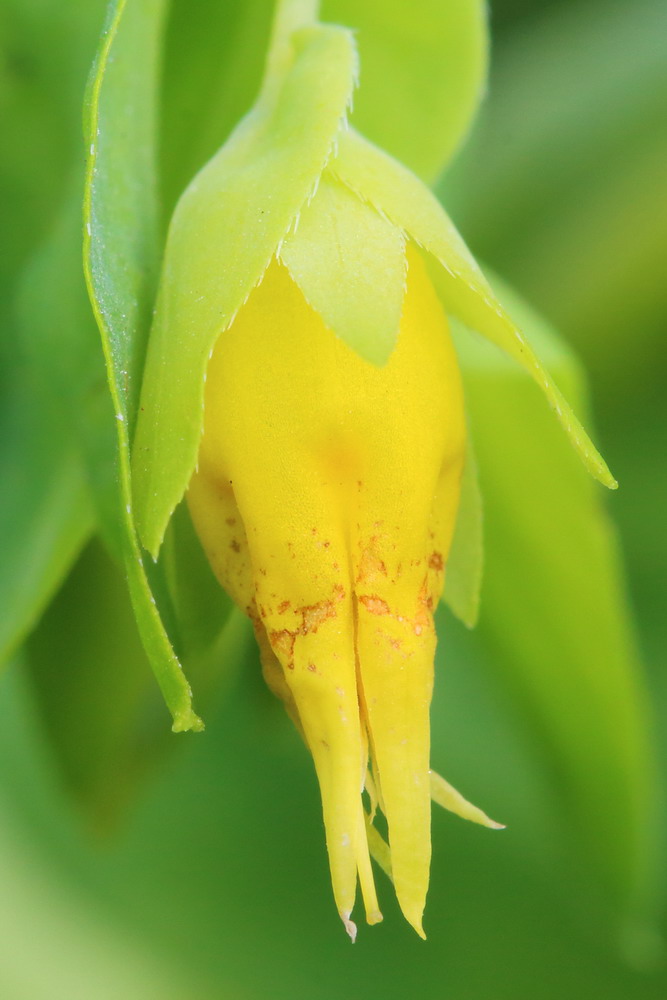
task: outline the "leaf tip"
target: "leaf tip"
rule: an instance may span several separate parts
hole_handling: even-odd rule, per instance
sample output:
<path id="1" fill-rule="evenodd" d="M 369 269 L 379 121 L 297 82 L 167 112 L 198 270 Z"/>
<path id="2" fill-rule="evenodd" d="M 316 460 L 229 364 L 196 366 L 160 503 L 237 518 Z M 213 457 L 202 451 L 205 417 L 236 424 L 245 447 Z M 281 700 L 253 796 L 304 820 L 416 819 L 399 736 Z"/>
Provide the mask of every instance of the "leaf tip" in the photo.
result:
<path id="1" fill-rule="evenodd" d="M 185 732 L 189 731 L 194 732 L 203 732 L 205 728 L 203 721 L 191 710 L 178 713 L 174 718 L 172 726 L 172 732 L 177 733 Z"/>

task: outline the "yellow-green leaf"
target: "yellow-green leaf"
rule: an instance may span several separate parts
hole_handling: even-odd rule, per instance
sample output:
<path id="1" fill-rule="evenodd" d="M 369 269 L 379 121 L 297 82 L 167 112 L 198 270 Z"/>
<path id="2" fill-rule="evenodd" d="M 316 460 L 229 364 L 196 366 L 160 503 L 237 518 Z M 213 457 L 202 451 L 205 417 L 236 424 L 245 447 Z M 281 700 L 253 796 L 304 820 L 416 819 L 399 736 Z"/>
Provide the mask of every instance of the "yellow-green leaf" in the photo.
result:
<path id="1" fill-rule="evenodd" d="M 86 117 L 88 160 L 84 205 L 84 265 L 90 298 L 101 335 L 118 434 L 120 510 L 127 577 L 141 638 L 174 721 L 174 730 L 201 729 L 203 725 L 192 709 L 191 692 L 162 621 L 145 572 L 132 517 L 129 451 L 130 430 L 140 380 L 149 305 L 152 298 L 156 251 L 157 187 L 154 165 L 157 76 L 165 6 L 163 0 L 150 0 L 140 5 L 119 0 L 111 8 L 89 87 Z"/>

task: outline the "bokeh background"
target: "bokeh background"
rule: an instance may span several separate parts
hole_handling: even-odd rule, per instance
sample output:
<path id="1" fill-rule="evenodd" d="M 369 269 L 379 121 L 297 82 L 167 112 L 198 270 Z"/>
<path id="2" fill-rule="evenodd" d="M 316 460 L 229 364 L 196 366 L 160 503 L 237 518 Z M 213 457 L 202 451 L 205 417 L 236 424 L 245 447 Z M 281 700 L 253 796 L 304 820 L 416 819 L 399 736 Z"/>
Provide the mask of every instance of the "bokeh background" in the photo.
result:
<path id="1" fill-rule="evenodd" d="M 229 670 L 208 701 L 205 734 L 169 737 L 167 715 L 158 705 L 146 721 L 146 742 L 119 759 L 113 725 L 96 737 L 95 711 L 113 712 L 112 694 L 80 675 L 68 680 L 69 657 L 128 675 L 128 686 L 152 686 L 127 610 L 121 578 L 99 541 L 86 546 L 73 573 L 31 640 L 27 654 L 17 654 L 0 681 L 0 995 L 10 1000 L 303 997 L 324 1000 L 345 996 L 520 1000 L 657 1000 L 667 994 L 660 928 L 665 931 L 660 860 L 651 870 L 651 893 L 633 914 L 619 906 L 573 817 L 548 749 L 496 666 L 507 654 L 496 621 L 469 633 L 442 609 L 433 719 L 434 761 L 456 785 L 510 829 L 497 835 L 435 812 L 433 877 L 426 917 L 426 945 L 401 920 L 388 885 L 381 886 L 385 922 L 350 945 L 332 907 L 316 780 L 299 740 L 261 682 L 254 645 L 241 626 L 228 635 Z M 473 250 L 558 328 L 582 359 L 589 373 L 596 437 L 622 488 L 605 501 L 618 527 L 659 761 L 666 760 L 666 465 L 667 199 L 667 11 L 661 0 L 492 0 L 493 59 L 489 91 L 473 134 L 437 188 Z M 40 296 L 40 248 L 60 223 L 63 203 L 80 195 L 82 93 L 105 13 L 100 1 L 3 0 L 0 4 L 0 112 L 5 140 L 0 165 L 1 226 L 0 307 L 4 410 L 31 362 L 31 344 L 17 348 L 25 309 Z M 187 137 L 191 104 L 207 87 L 204 68 L 188 93 L 166 82 L 164 147 L 178 134 L 184 144 L 164 178 L 165 216 L 189 175 L 220 139 L 216 133 Z M 166 65 L 177 63 L 180 51 L 225 22 L 194 14 L 186 0 L 175 0 L 168 28 Z M 237 52 L 259 68 L 268 1 L 253 40 L 239 38 Z M 7 482 L 26 474 L 19 450 L 10 451 Z M 600 816 L 601 842 L 615 840 L 613 814 Z M 113 622 L 114 642 L 95 625 L 101 614 Z M 82 739 L 91 747 L 88 765 L 75 752 Z M 16 512 L 4 498 L 0 510 L 5 525 Z M 493 588 L 493 537 L 486 586 Z M 75 728 L 63 705 L 80 715 Z M 241 87 L 228 112 L 246 98 Z M 27 427 L 8 427 L 19 441 Z"/>

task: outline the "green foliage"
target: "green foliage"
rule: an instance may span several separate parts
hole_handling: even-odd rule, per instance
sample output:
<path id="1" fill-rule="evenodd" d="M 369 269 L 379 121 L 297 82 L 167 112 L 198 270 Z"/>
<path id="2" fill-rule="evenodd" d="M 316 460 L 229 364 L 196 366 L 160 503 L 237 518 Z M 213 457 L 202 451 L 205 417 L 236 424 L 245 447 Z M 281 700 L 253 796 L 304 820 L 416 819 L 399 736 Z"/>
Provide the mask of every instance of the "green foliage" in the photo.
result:
<path id="1" fill-rule="evenodd" d="M 165 7 L 159 0 L 142 6 L 121 1 L 111 10 L 89 86 L 87 127 L 88 163 L 84 211 L 84 256 L 88 284 L 102 338 L 117 429 L 123 529 L 123 558 L 132 600 L 144 646 L 173 717 L 174 731 L 203 728 L 191 705 L 191 692 L 160 616 L 143 563 L 133 521 L 129 449 L 141 375 L 155 275 L 157 251 L 157 180 L 155 170 L 155 111 L 158 53 Z"/>
<path id="2" fill-rule="evenodd" d="M 103 831 L 125 810 L 139 780 L 145 776 L 157 752 L 162 751 L 169 735 L 167 716 L 149 670 L 136 627 L 123 575 L 98 543 L 90 543 L 81 556 L 28 643 L 29 662 L 38 708 L 50 738 L 59 751 L 59 762 L 70 793 L 84 806 L 86 818 Z"/>
<path id="3" fill-rule="evenodd" d="M 67 573 L 72 562 L 93 526 L 93 517 L 79 456 L 69 440 L 64 436 L 59 422 L 44 421 L 49 412 L 46 407 L 37 409 L 29 402 L 35 394 L 35 383 L 24 375 L 16 379 L 11 393 L 4 401 L 2 418 L 5 429 L 0 452 L 4 480 L 11 487 L 3 490 L 0 502 L 0 532 L 3 539 L 3 554 L 0 563 L 0 601 L 2 608 L 0 623 L 0 653 L 3 663 L 11 656 L 35 624 Z"/>
<path id="4" fill-rule="evenodd" d="M 121 1 L 111 5 L 88 105 L 88 278 L 103 336 L 113 407 L 80 268 L 80 109 L 82 71 L 90 60 L 103 5 L 7 0 L 0 11 L 3 96 L 8 138 L 0 165 L 4 258 L 0 264 L 2 343 L 1 649 L 8 656 L 32 633 L 17 668 L 3 677 L 0 746 L 0 853 L 5 875 L 0 993 L 13 998 L 312 996 L 324 1000 L 359 991 L 362 981 L 384 997 L 506 998 L 657 1000 L 665 995 L 664 973 L 640 975 L 618 961 L 608 941 L 624 917 L 628 957 L 648 966 L 658 897 L 659 800 L 647 694 L 664 703 L 663 367 L 664 285 L 664 4 L 579 1 L 548 17 L 536 6 L 532 21 L 500 38 L 496 79 L 482 124 L 442 188 L 467 239 L 553 316 L 590 363 L 603 438 L 623 487 L 613 505 L 621 520 L 645 647 L 656 670 L 648 692 L 640 666 L 615 535 L 601 501 L 540 394 L 518 366 L 469 330 L 458 331 L 481 495 L 470 462 L 445 599 L 472 625 L 481 581 L 483 505 L 485 563 L 479 628 L 468 633 L 443 612 L 439 618 L 441 673 L 433 707 L 434 765 L 510 827 L 493 839 L 437 817 L 427 945 L 407 940 L 392 914 L 351 953 L 329 912 L 320 816 L 305 756 L 262 687 L 246 624 L 216 585 L 182 505 L 169 523 L 158 564 L 142 559 L 132 523 L 129 451 L 166 223 L 180 193 L 252 106 L 260 85 L 273 5 L 267 0 Z M 484 5 L 478 2 L 388 4 L 324 0 L 323 20 L 356 29 L 362 73 L 352 121 L 359 130 L 431 181 L 462 139 L 483 86 L 486 57 Z M 582 368 L 559 339 L 505 285 L 492 281 L 499 298 L 577 410 L 587 402 Z M 174 743 L 150 667 L 158 676 L 178 728 L 197 727 L 182 663 L 210 732 Z M 442 294 L 471 327 L 497 323 L 456 301 L 452 282 Z M 123 821 L 123 831 L 101 852 L 81 830 L 109 828 Z M 565 421 L 595 471 L 605 471 L 568 415 Z M 60 783 L 85 811 L 85 825 L 71 817 Z M 601 885 L 613 896 L 613 908 L 597 899 Z M 297 188 L 291 161 L 280 168 Z M 319 40 L 348 37 L 327 28 Z"/>
<path id="5" fill-rule="evenodd" d="M 451 158 L 469 129 L 472 118 L 485 90 L 488 49 L 486 8 L 483 0 L 418 0 L 412 3 L 390 3 L 378 0 L 359 3 L 354 0 L 323 0 L 322 18 L 353 27 L 357 34 L 361 65 L 361 82 L 352 119 L 355 127 L 369 139 L 404 163 L 427 182 L 432 182 Z"/>
<path id="6" fill-rule="evenodd" d="M 541 754 L 546 751 L 574 816 L 589 845 L 596 864 L 618 900 L 629 908 L 645 903 L 652 890 L 648 876 L 655 859 L 655 838 L 650 832 L 656 817 L 653 755 L 647 732 L 647 694 L 638 669 L 638 659 L 622 586 L 616 537 L 596 490 L 575 459 L 529 381 L 495 349 L 463 329 L 457 335 L 484 497 L 486 565 L 481 604 L 481 629 L 491 648 L 490 660 L 528 720 Z M 581 367 L 548 326 L 498 280 L 496 290 L 550 366 L 550 370 L 580 408 L 585 404 Z"/>

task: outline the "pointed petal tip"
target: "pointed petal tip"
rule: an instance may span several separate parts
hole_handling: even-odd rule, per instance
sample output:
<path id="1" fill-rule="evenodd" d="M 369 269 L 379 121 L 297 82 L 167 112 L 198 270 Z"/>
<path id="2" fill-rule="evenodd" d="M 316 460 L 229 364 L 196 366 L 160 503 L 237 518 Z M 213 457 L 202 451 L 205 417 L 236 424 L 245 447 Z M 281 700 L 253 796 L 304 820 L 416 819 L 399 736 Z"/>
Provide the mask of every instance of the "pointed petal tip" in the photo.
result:
<path id="1" fill-rule="evenodd" d="M 398 895 L 399 904 L 404 917 L 421 939 L 426 940 L 426 935 L 424 931 L 422 922 L 423 918 L 424 900 L 422 900 L 420 904 L 406 905 L 404 900 L 401 900 L 400 895 Z"/>
<path id="2" fill-rule="evenodd" d="M 411 925 L 422 940 L 428 940 L 422 926 L 421 920 L 416 923 L 411 923 Z"/>
<path id="3" fill-rule="evenodd" d="M 350 919 L 351 915 L 351 911 L 340 910 L 339 914 L 347 933 L 350 938 L 352 943 L 355 943 L 357 934 L 357 928 L 355 923 Z"/>

